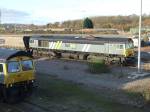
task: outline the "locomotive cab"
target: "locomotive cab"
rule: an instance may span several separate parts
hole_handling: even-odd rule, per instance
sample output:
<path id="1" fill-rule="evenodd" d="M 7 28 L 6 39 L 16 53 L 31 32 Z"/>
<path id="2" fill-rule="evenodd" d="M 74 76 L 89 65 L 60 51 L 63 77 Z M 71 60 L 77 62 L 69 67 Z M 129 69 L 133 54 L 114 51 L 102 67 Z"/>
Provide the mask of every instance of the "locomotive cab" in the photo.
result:
<path id="1" fill-rule="evenodd" d="M 126 42 L 125 47 L 125 57 L 134 57 L 135 53 L 134 55 L 134 45 L 132 40 L 130 38 L 128 42 Z"/>
<path id="2" fill-rule="evenodd" d="M 25 96 L 26 96 L 32 92 L 33 83 L 35 78 L 34 75 L 34 64 L 32 56 L 28 53 L 24 51 L 13 50 L 7 49 L 0 49 L 0 94 L 2 99 L 7 102 L 10 103 L 16 102 L 21 100 L 25 98 Z"/>

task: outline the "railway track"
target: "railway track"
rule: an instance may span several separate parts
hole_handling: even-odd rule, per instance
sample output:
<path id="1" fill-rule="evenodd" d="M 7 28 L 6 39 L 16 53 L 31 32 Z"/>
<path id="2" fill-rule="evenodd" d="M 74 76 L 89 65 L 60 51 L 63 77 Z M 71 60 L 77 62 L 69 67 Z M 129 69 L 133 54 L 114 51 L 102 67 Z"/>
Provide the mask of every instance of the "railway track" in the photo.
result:
<path id="1" fill-rule="evenodd" d="M 49 112 L 52 110 L 47 107 L 44 107 L 39 104 L 35 103 L 34 103 L 31 101 L 25 100 L 27 101 L 20 102 L 22 103 L 14 104 L 10 104 L 12 105 L 4 103 L 0 103 L 1 107 L 1 112 Z"/>
<path id="2" fill-rule="evenodd" d="M 48 60 L 54 60 L 52 59 L 57 60 L 70 61 L 74 61 L 78 62 L 87 63 L 93 62 L 94 60 L 89 60 L 77 59 L 64 58 L 50 57 L 34 57 L 35 59 L 35 61 L 39 61 Z M 118 62 L 109 62 L 111 63 L 106 62 L 107 65 L 111 66 L 116 65 L 114 66 L 118 65 L 116 66 L 123 66 Z M 95 60 L 96 61 L 101 61 L 99 60 Z M 130 66 L 131 66 L 131 65 L 130 64 Z M 133 64 L 133 66 L 134 66 L 134 65 Z"/>
<path id="3" fill-rule="evenodd" d="M 23 107 L 19 107 L 22 108 L 24 111 L 31 112 L 29 111 L 36 112 L 49 112 L 52 110 L 47 107 L 44 107 L 39 104 L 35 103 L 34 103 L 31 101 L 25 100 L 27 101 L 22 102 Z M 27 110 L 25 110 L 25 109 L 26 109 Z"/>

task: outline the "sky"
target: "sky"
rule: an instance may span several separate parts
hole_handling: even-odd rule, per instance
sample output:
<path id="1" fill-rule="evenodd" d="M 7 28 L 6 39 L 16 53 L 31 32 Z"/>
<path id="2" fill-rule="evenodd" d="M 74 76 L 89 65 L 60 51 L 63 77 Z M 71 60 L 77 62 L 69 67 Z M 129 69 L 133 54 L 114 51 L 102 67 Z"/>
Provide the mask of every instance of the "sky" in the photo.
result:
<path id="1" fill-rule="evenodd" d="M 139 15 L 140 11 L 140 0 L 0 0 L 0 7 L 2 14 L 1 19 L 2 23 L 12 23 L 31 24 L 36 24 L 40 25 L 49 23 L 58 22 L 56 21 L 62 22 L 66 20 L 69 20 L 82 19 L 86 17 L 99 16 L 103 16 L 122 15 L 128 15 L 135 14 Z M 143 13 L 150 14 L 150 0 L 143 0 Z"/>

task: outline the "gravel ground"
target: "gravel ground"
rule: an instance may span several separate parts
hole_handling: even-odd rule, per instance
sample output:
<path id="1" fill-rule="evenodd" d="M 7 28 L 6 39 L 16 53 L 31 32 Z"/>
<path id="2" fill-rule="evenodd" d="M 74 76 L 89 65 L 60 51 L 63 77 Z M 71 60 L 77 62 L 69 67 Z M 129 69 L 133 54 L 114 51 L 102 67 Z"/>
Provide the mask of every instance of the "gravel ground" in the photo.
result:
<path id="1" fill-rule="evenodd" d="M 111 67 L 111 73 L 103 74 L 93 74 L 88 71 L 88 66 L 87 62 L 72 61 L 64 60 L 59 60 L 53 59 L 55 60 L 46 61 L 48 60 L 37 61 L 36 64 L 37 71 L 35 72 L 42 73 L 57 77 L 57 78 L 83 85 L 85 85 L 95 90 L 95 89 L 111 98 L 117 99 L 117 100 L 123 104 L 128 104 L 141 107 L 142 106 L 144 105 L 144 101 L 140 99 L 132 99 L 125 94 L 123 90 L 127 90 L 128 86 L 130 90 L 130 86 L 127 85 L 131 85 L 133 86 L 131 87 L 134 88 L 134 85 L 137 87 L 135 84 L 137 84 L 139 80 L 139 79 L 129 79 L 128 76 L 134 72 L 136 71 L 136 69 L 131 67 L 132 68 L 126 67 Z M 145 78 L 141 78 L 140 80 L 143 80 L 144 83 Z M 146 76 L 146 78 L 146 80 L 149 80 Z M 133 85 L 132 85 L 132 82 L 134 82 Z"/>
<path id="2" fill-rule="evenodd" d="M 77 83 L 85 84 L 86 85 L 96 87 L 105 87 L 111 89 L 120 89 L 124 86 L 123 85 L 131 81 L 133 81 L 132 79 L 128 79 L 129 74 L 135 71 L 135 69 L 134 68 L 118 67 L 112 67 L 111 70 L 112 73 L 102 74 L 93 74 L 88 71 L 88 64 L 85 62 L 72 61 L 62 60 L 49 60 L 51 61 L 44 60 L 46 61 L 42 60 L 44 61 L 38 61 L 36 64 L 36 72 L 41 73 L 48 74 L 53 76 L 57 76 L 58 78 L 70 81 Z"/>
<path id="3" fill-rule="evenodd" d="M 11 105 L 3 103 L 0 103 L 1 108 L 0 112 L 126 112 L 126 108 L 128 108 L 128 112 L 150 112 L 146 108 L 141 106 L 137 99 L 132 99 L 122 91 L 121 92 L 122 87 L 126 84 L 130 84 L 132 81 L 136 82 L 137 80 L 132 80 L 127 78 L 129 73 L 135 71 L 134 68 L 130 68 L 111 67 L 112 73 L 106 74 L 93 74 L 89 73 L 88 68 L 87 62 L 68 61 L 64 60 L 51 60 L 47 61 L 41 60 L 36 62 L 36 79 L 37 79 L 36 83 L 37 87 L 34 91 L 32 96 L 26 99 L 22 102 L 18 104 Z M 149 82 L 147 78 L 147 82 Z"/>

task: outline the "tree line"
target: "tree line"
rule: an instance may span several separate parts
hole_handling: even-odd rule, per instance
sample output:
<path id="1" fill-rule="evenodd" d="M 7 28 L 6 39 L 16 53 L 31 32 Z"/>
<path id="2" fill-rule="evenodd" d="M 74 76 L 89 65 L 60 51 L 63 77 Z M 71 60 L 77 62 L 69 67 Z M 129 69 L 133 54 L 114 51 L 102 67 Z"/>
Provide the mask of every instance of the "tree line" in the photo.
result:
<path id="1" fill-rule="evenodd" d="M 120 16 L 122 15 L 116 16 L 103 16 L 89 17 L 93 24 L 93 27 L 96 28 L 112 28 L 125 31 L 129 31 L 131 27 L 132 28 L 138 27 L 139 21 L 139 16 L 134 14 L 133 15 L 125 16 Z M 85 21 L 83 21 L 88 18 L 83 19 L 74 20 L 70 20 L 62 22 L 48 23 L 46 26 L 49 28 L 70 28 L 79 29 L 83 28 L 84 24 Z M 150 27 L 150 15 L 148 15 L 144 14 L 142 18 L 142 25 L 145 27 Z"/>

